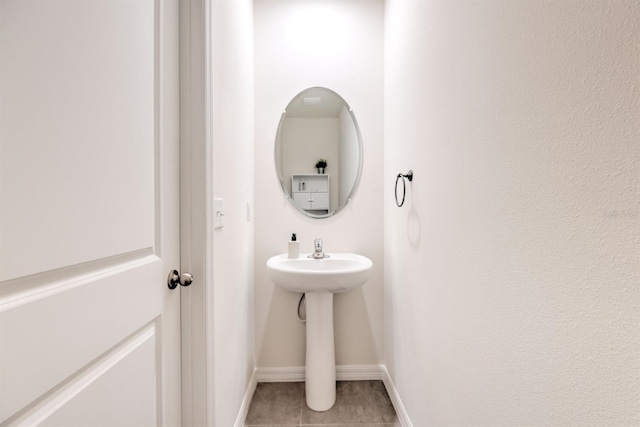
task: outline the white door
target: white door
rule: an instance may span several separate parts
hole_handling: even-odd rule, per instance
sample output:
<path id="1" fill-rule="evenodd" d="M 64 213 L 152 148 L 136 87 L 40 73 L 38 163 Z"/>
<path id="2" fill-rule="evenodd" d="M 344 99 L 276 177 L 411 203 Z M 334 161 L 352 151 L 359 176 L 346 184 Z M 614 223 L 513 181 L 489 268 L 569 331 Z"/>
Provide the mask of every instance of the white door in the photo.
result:
<path id="1" fill-rule="evenodd" d="M 180 288 L 170 291 L 165 283 L 170 269 L 179 268 L 178 130 L 178 0 L 0 0 L 0 425 L 115 426 L 172 426 L 180 424 Z"/>

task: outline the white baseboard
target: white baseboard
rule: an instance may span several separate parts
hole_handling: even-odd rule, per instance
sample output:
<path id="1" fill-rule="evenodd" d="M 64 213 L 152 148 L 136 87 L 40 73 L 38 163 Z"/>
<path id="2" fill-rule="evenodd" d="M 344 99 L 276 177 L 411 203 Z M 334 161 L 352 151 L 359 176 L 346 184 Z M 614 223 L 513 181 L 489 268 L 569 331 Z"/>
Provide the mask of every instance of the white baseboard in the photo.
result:
<path id="1" fill-rule="evenodd" d="M 336 379 L 342 381 L 371 380 L 382 380 L 385 368 L 384 365 L 340 365 L 336 367 Z"/>
<path id="2" fill-rule="evenodd" d="M 388 393 L 402 427 L 413 427 L 393 382 L 385 365 L 338 365 L 336 368 L 336 380 L 341 381 L 370 380 L 382 380 Z M 257 368 L 252 378 L 256 378 L 257 382 L 301 382 L 305 380 L 305 367 L 291 367 Z M 253 384 L 251 394 L 255 391 L 256 384 Z M 236 427 L 243 425 L 236 423 Z M 245 413 L 243 420 L 247 418 Z"/>
<path id="3" fill-rule="evenodd" d="M 385 369 L 384 365 L 336 365 L 336 380 L 341 381 L 366 380 L 383 380 Z M 257 368 L 257 382 L 301 382 L 305 380 L 305 369 L 303 365 L 300 367 L 285 367 L 263 368 Z"/>
<path id="4" fill-rule="evenodd" d="M 390 376 L 386 366 L 382 365 L 383 371 L 383 382 L 396 412 L 399 422 L 402 427 L 413 427 L 405 408 L 401 400 L 397 390 Z"/>
<path id="5" fill-rule="evenodd" d="M 254 369 L 249 381 L 237 418 L 234 424 L 234 427 L 243 427 L 245 423 L 248 413 L 253 396 L 257 386 L 257 369 Z"/>
<path id="6" fill-rule="evenodd" d="M 258 368 L 256 369 L 257 375 L 257 382 L 301 382 L 305 380 L 305 368 L 303 367 L 278 367 Z"/>

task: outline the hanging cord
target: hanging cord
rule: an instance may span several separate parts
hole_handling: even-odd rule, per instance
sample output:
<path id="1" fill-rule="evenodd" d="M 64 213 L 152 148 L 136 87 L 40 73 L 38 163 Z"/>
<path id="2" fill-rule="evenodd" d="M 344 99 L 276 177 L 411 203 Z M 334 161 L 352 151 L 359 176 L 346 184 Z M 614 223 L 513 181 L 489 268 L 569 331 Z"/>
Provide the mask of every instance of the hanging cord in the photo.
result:
<path id="1" fill-rule="evenodd" d="M 414 171 L 410 170 L 405 174 L 399 173 L 397 176 L 395 186 L 395 197 L 396 203 L 398 207 L 402 207 L 404 203 L 406 194 L 406 185 L 404 177 L 405 178 L 406 178 L 411 182 L 413 178 L 413 172 Z M 402 177 L 403 191 L 402 196 L 402 200 L 400 203 L 398 200 L 398 182 Z"/>
<path id="2" fill-rule="evenodd" d="M 299 300 L 297 308 L 297 316 L 299 321 L 303 323 L 306 323 L 306 311 L 305 309 L 304 320 L 301 316 L 300 311 L 303 300 L 306 301 L 305 294 L 306 293 L 302 293 Z M 305 307 L 306 309 L 306 304 Z"/>

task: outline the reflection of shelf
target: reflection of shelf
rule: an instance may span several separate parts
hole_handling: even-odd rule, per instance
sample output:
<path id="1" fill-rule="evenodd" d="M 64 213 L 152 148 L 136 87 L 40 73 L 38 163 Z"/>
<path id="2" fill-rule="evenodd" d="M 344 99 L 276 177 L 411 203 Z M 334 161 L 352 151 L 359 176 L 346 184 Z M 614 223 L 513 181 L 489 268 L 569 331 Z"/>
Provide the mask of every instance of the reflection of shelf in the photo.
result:
<path id="1" fill-rule="evenodd" d="M 292 198 L 295 206 L 306 211 L 313 211 L 319 213 L 328 213 L 330 208 L 329 175 L 325 174 L 298 174 L 292 176 Z"/>

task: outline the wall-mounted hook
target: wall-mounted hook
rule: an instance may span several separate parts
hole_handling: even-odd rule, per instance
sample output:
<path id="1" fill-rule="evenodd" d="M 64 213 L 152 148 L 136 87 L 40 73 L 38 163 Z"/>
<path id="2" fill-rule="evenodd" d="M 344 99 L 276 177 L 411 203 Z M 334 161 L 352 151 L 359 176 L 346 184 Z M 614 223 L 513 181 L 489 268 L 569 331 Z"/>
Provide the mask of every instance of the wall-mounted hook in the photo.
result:
<path id="1" fill-rule="evenodd" d="M 414 171 L 410 170 L 405 174 L 399 173 L 397 176 L 395 186 L 395 195 L 396 203 L 398 207 L 402 207 L 404 203 L 406 194 L 406 187 L 405 178 L 406 178 L 411 182 L 413 178 L 413 172 Z M 403 188 L 402 201 L 398 201 L 398 182 L 402 177 Z"/>

